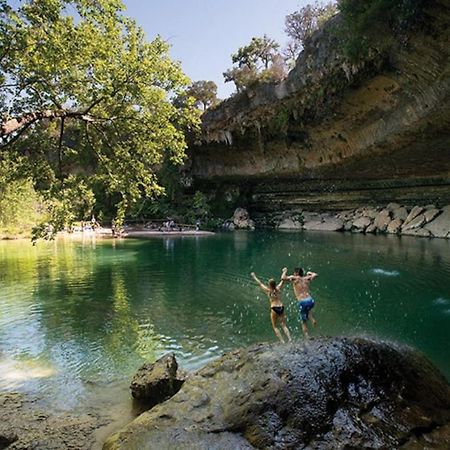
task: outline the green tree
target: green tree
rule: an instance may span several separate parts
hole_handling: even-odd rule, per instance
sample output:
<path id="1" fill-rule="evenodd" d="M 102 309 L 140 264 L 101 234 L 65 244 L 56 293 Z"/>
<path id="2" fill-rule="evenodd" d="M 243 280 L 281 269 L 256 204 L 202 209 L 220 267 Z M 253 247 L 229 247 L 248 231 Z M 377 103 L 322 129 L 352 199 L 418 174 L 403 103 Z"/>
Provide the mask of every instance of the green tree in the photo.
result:
<path id="1" fill-rule="evenodd" d="M 235 84 L 238 92 L 239 92 L 259 82 L 263 82 L 278 81 L 285 76 L 285 71 L 279 69 L 284 65 L 280 64 L 280 60 L 278 50 L 279 44 L 265 34 L 263 37 L 254 37 L 249 44 L 238 49 L 236 53 L 232 55 L 232 63 L 236 65 L 223 73 L 225 82 L 233 81 Z"/>
<path id="2" fill-rule="evenodd" d="M 395 37 L 396 34 L 407 29 L 420 21 L 422 11 L 425 4 L 425 0 L 369 0 L 362 2 L 358 0 L 339 0 L 338 4 L 342 19 L 342 23 L 340 33 L 346 55 L 352 60 L 356 60 L 366 54 L 376 41 L 385 40 L 390 37 Z"/>
<path id="3" fill-rule="evenodd" d="M 195 100 L 195 105 L 198 107 L 202 106 L 203 111 L 204 111 L 211 106 L 213 106 L 218 103 L 217 94 L 217 84 L 213 81 L 200 80 L 192 83 L 186 92 L 187 95 L 193 97 Z"/>
<path id="4" fill-rule="evenodd" d="M 337 13 L 337 7 L 334 1 L 325 3 L 316 1 L 315 3 L 309 4 L 286 16 L 285 21 L 285 31 L 290 39 L 287 45 L 283 51 L 283 53 L 288 63 L 292 66 L 306 42 L 316 30 L 320 28 L 324 23 Z"/>
<path id="5" fill-rule="evenodd" d="M 132 204 L 143 196 L 151 198 L 164 192 L 157 182 L 154 169 L 166 157 L 176 164 L 183 161 L 186 144 L 184 132 L 197 127 L 199 114 L 190 102 L 178 104 L 172 100 L 185 92 L 190 83 L 178 64 L 170 59 L 168 44 L 158 37 L 151 42 L 146 42 L 143 30 L 123 14 L 124 8 L 121 0 L 43 0 L 17 3 L 0 0 L 0 105 L 1 109 L 0 144 L 0 158 L 25 156 L 21 170 L 32 173 L 34 182 L 51 204 L 54 230 L 60 229 L 83 210 L 94 205 L 96 191 L 112 197 L 118 217 L 123 217 Z"/>

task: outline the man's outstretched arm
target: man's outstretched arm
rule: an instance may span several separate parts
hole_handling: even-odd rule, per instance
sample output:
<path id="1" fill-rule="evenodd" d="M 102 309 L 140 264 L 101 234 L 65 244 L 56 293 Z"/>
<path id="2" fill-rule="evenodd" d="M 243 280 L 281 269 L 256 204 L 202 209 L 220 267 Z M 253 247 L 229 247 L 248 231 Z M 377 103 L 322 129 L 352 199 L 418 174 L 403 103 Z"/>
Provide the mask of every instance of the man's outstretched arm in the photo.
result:
<path id="1" fill-rule="evenodd" d="M 318 275 L 318 274 L 314 272 L 308 271 L 306 274 L 306 278 L 310 280 L 311 280 L 315 279 Z"/>
<path id="2" fill-rule="evenodd" d="M 294 275 L 287 276 L 287 271 L 288 269 L 286 267 L 282 269 L 281 280 L 284 281 L 292 281 L 296 279 L 297 278 L 299 278 Z"/>

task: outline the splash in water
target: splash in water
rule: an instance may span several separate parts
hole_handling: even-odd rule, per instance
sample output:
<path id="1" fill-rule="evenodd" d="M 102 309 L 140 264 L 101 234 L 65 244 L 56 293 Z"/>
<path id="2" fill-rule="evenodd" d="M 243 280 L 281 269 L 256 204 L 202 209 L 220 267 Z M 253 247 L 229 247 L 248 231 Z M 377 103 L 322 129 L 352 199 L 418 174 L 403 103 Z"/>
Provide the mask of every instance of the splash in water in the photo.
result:
<path id="1" fill-rule="evenodd" d="M 436 299 L 432 302 L 436 305 L 448 305 L 450 302 L 448 299 L 441 297 L 440 297 Z"/>
<path id="2" fill-rule="evenodd" d="M 394 270 L 391 271 L 379 268 L 374 268 L 369 271 L 371 272 L 378 275 L 388 276 L 390 277 L 399 276 L 401 272 Z"/>

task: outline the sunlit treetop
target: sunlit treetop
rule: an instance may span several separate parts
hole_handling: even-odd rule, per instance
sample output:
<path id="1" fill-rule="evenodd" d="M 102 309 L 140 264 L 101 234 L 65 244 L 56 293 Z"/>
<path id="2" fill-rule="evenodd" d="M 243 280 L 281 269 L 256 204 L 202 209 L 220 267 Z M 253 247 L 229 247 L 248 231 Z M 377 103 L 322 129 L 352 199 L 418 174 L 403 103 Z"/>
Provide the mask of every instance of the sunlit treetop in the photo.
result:
<path id="1" fill-rule="evenodd" d="M 160 38 L 147 42 L 143 32 L 134 21 L 125 16 L 123 2 L 116 0 L 42 0 L 15 2 L 0 0 L 0 105 L 1 111 L 0 144 L 0 158 L 22 157 L 22 173 L 31 174 L 36 184 L 63 213 L 53 214 L 54 228 L 60 228 L 77 215 L 87 214 L 93 207 L 99 194 L 109 196 L 118 207 L 118 213 L 123 216 L 129 205 L 143 196 L 151 197 L 161 193 L 155 175 L 155 167 L 168 157 L 175 163 L 182 162 L 186 145 L 185 132 L 197 127 L 199 113 L 191 102 L 176 103 L 171 100 L 183 94 L 190 83 L 178 63 L 169 58 L 169 45 Z"/>

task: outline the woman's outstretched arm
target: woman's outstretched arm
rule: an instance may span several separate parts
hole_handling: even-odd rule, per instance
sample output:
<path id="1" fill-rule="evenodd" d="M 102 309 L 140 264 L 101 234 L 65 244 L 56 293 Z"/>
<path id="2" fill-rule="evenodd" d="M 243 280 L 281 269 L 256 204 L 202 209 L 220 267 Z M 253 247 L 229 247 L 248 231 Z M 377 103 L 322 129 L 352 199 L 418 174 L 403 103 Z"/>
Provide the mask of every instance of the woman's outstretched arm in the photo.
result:
<path id="1" fill-rule="evenodd" d="M 270 291 L 270 289 L 260 281 L 254 272 L 252 272 L 251 275 L 254 280 L 258 283 L 261 288 L 262 289 L 266 292 Z"/>

